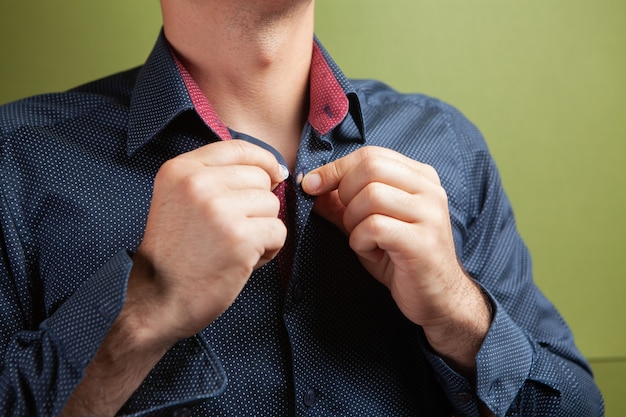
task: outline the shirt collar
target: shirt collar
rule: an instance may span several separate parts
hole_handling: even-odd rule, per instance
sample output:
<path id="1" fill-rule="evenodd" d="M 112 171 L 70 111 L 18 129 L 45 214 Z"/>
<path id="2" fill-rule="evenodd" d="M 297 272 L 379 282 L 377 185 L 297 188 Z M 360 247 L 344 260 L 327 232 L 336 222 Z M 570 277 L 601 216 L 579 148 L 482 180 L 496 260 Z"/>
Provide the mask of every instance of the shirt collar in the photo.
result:
<path id="1" fill-rule="evenodd" d="M 131 98 L 129 120 L 127 152 L 130 156 L 157 135 L 180 114 L 190 110 L 195 110 L 212 130 L 221 138 L 230 138 L 228 130 L 219 119 L 208 101 L 188 74 L 182 65 L 178 64 L 169 47 L 162 30 L 154 48 L 140 72 Z M 325 135 L 338 125 L 350 114 L 365 141 L 362 112 L 357 93 L 316 37 L 315 39 L 310 82 L 311 89 L 310 98 L 309 124 L 321 135 Z"/>

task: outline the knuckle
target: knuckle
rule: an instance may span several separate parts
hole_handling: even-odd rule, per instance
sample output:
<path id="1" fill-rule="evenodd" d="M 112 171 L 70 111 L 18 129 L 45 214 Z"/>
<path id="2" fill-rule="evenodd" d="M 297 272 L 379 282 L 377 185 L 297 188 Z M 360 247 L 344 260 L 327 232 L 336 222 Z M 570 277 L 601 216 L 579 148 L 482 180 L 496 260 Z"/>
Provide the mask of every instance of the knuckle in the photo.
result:
<path id="1" fill-rule="evenodd" d="M 359 166 L 360 174 L 371 180 L 375 180 L 384 177 L 385 171 L 389 169 L 389 165 L 390 161 L 389 157 L 385 155 L 382 148 L 369 146 L 361 149 L 363 149 Z"/>
<path id="2" fill-rule="evenodd" d="M 274 219 L 270 227 L 270 232 L 266 244 L 272 249 L 278 249 L 284 245 L 287 235 L 287 228 L 283 221 L 279 219 Z"/>
<path id="3" fill-rule="evenodd" d="M 387 227 L 387 223 L 384 216 L 375 214 L 371 215 L 365 220 L 368 234 L 374 236 L 378 236 L 385 231 Z"/>
<path id="4" fill-rule="evenodd" d="M 255 166 L 250 168 L 252 168 L 255 174 L 255 178 L 258 183 L 259 187 L 264 190 L 270 190 L 272 183 L 272 179 L 266 170 L 260 167 Z"/>
<path id="5" fill-rule="evenodd" d="M 333 163 L 326 165 L 327 169 L 320 170 L 319 173 L 322 177 L 322 183 L 331 183 L 340 179 L 341 179 L 342 173 L 341 175 L 342 170 L 340 165 L 342 160 L 338 160 Z"/>
<path id="6" fill-rule="evenodd" d="M 238 253 L 242 254 L 245 252 L 242 250 L 242 243 L 247 241 L 249 238 L 245 229 L 240 226 L 241 222 L 223 222 L 221 229 L 221 241 L 225 248 L 233 248 L 237 249 Z"/>
<path id="7" fill-rule="evenodd" d="M 162 180 L 171 178 L 180 175 L 183 166 L 181 158 L 175 158 L 168 160 L 162 164 L 157 173 L 156 180 Z"/>
<path id="8" fill-rule="evenodd" d="M 423 168 L 424 175 L 429 179 L 437 184 L 441 184 L 440 179 L 438 171 L 431 165 L 425 164 L 421 167 Z"/>
<path id="9" fill-rule="evenodd" d="M 376 206 L 384 200 L 385 191 L 386 187 L 382 183 L 376 182 L 371 182 L 366 185 L 363 190 L 365 194 L 365 201 L 371 206 Z"/>
<path id="10" fill-rule="evenodd" d="M 281 204 L 280 200 L 276 195 L 272 194 L 271 193 L 271 197 L 269 200 L 268 205 L 269 203 L 273 214 L 274 213 L 276 216 L 280 213 Z"/>
<path id="11" fill-rule="evenodd" d="M 229 202 L 226 198 L 219 196 L 214 196 L 210 197 L 207 197 L 202 204 L 201 215 L 207 223 L 212 224 L 219 225 L 218 230 L 227 231 L 233 228 L 238 223 L 233 218 L 233 214 Z"/>
<path id="12" fill-rule="evenodd" d="M 236 153 L 238 157 L 242 157 L 246 155 L 250 150 L 249 149 L 249 143 L 245 141 L 236 139 L 234 139 L 229 141 L 223 142 L 227 144 L 231 147 L 232 152 Z"/>
<path id="13" fill-rule="evenodd" d="M 438 186 L 437 188 L 436 186 L 434 193 L 438 200 L 442 206 L 447 208 L 448 206 L 448 196 L 446 191 L 442 186 Z"/>
<path id="14" fill-rule="evenodd" d="M 184 176 L 180 179 L 179 184 L 179 188 L 181 192 L 185 195 L 190 197 L 194 197 L 202 195 L 207 188 L 205 178 L 199 173 L 195 172 Z"/>
<path id="15" fill-rule="evenodd" d="M 380 176 L 381 169 L 384 169 L 380 159 L 373 157 L 362 160 L 361 169 L 362 174 L 368 178 L 376 179 Z"/>
<path id="16" fill-rule="evenodd" d="M 375 146 L 365 146 L 361 148 L 360 147 L 359 151 L 361 159 L 365 160 L 380 154 L 382 148 Z"/>
<path id="17" fill-rule="evenodd" d="M 372 147 L 370 146 L 366 146 L 361 148 L 357 151 L 358 153 L 358 155 L 361 160 L 365 160 L 369 158 L 371 156 L 372 152 Z"/>

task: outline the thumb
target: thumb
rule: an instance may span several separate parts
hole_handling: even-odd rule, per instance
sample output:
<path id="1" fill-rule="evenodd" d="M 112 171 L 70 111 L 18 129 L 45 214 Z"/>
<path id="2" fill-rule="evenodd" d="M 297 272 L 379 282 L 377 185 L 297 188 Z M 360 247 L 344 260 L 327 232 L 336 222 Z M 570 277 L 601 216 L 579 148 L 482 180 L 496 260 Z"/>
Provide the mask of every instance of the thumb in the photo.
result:
<path id="1" fill-rule="evenodd" d="M 278 187 L 278 185 L 288 178 L 290 174 L 289 169 L 284 165 L 280 163 L 277 163 L 277 171 L 270 173 L 270 178 L 271 176 L 272 182 L 271 187 L 272 191 Z"/>
<path id="2" fill-rule="evenodd" d="M 317 214 L 330 222 L 340 229 L 343 233 L 347 235 L 349 234 L 344 225 L 343 219 L 346 208 L 339 198 L 337 189 L 328 193 L 318 196 L 315 201 L 313 211 Z"/>

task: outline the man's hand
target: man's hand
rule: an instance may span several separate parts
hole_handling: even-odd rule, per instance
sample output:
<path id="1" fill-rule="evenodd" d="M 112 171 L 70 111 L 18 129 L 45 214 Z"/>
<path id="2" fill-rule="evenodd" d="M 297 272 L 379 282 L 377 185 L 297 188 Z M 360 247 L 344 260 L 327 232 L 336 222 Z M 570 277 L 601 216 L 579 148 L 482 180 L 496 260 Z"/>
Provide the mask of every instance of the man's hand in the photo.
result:
<path id="1" fill-rule="evenodd" d="M 286 175 L 272 154 L 255 145 L 240 141 L 226 141 L 208 145 L 170 160 L 163 165 L 156 176 L 153 196 L 143 241 L 133 259 L 134 263 L 128 285 L 126 303 L 86 371 L 85 377 L 76 389 L 64 408 L 63 417 L 88 415 L 113 416 L 139 386 L 154 366 L 171 346 L 181 339 L 192 336 L 207 326 L 230 306 L 242 289 L 254 269 L 271 260 L 285 243 L 286 229 L 282 221 L 278 219 L 279 201 L 271 191 L 274 186 L 285 179 Z"/>
<path id="2" fill-rule="evenodd" d="M 448 209 L 447 196 L 433 167 L 415 161 L 386 148 L 365 147 L 347 156 L 308 173 L 302 181 L 303 190 L 311 195 L 318 196 L 314 208 L 316 212 L 336 225 L 348 235 L 350 245 L 370 273 L 388 287 L 399 308 L 408 319 L 423 327 L 431 346 L 459 370 L 470 373 L 475 366 L 474 358 L 489 328 L 490 318 L 488 303 L 475 283 L 467 276 L 457 260 Z"/>
<path id="3" fill-rule="evenodd" d="M 229 307 L 244 286 L 253 270 L 271 260 L 283 246 L 286 236 L 285 224 L 278 219 L 279 201 L 272 191 L 274 186 L 285 179 L 285 173 L 271 153 L 257 146 L 244 141 L 233 140 L 214 143 L 175 158 L 165 163 L 156 176 L 153 199 L 148 217 L 144 238 L 135 257 L 144 273 L 137 284 L 150 287 L 154 297 L 142 297 L 147 303 L 160 306 L 164 314 L 157 319 L 158 327 L 166 330 L 164 336 L 177 340 L 191 336 L 204 328 Z"/>

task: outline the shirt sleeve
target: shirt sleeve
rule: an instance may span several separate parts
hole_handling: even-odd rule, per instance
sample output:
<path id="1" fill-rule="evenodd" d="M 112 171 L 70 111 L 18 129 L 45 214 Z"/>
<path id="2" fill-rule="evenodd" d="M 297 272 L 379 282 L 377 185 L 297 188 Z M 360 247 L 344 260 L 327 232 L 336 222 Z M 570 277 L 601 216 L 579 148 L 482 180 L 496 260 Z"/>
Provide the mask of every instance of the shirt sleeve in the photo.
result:
<path id="1" fill-rule="evenodd" d="M 468 197 L 464 199 L 451 198 L 451 204 L 460 206 L 451 208 L 451 213 L 464 213 L 464 219 L 454 218 L 456 247 L 460 260 L 468 272 L 482 287 L 491 300 L 494 313 L 491 327 L 477 356 L 477 381 L 468 381 L 449 368 L 443 360 L 427 351 L 427 355 L 444 389 L 461 416 L 478 416 L 478 400 L 482 401 L 496 416 L 600 416 L 604 414 L 602 397 L 594 381 L 589 366 L 575 345 L 572 333 L 556 309 L 542 294 L 533 282 L 531 258 L 517 230 L 512 209 L 504 190 L 496 167 L 478 130 L 457 112 L 453 110 L 451 123 L 459 138 L 459 152 L 465 166 L 462 181 Z"/>
<path id="2" fill-rule="evenodd" d="M 5 241 L 11 232 L 9 227 L 2 230 L 5 237 L 0 268 L 0 306 L 2 313 L 0 317 L 0 416 L 58 416 L 72 393 L 83 377 L 86 369 L 124 305 L 128 278 L 132 267 L 132 260 L 126 250 L 119 251 L 88 279 L 52 314 L 38 325 L 35 312 L 40 309 L 22 283 L 25 266 L 16 240 Z M 151 415 L 155 412 L 192 401 L 213 397 L 223 392 L 226 386 L 226 376 L 219 360 L 207 344 L 197 337 L 179 342 L 162 358 L 142 384 L 120 411 L 119 415 Z M 153 399 L 155 391 L 159 393 L 158 400 Z M 31 277 L 34 282 L 38 277 Z"/>
<path id="3" fill-rule="evenodd" d="M 0 328 L 1 358 L 0 402 L 3 416 L 14 416 L 33 415 L 47 416 L 59 415 L 65 403 L 82 378 L 84 370 L 94 355 L 123 305 L 127 279 L 131 265 L 130 257 L 123 251 L 112 258 L 93 276 L 88 280 L 52 315 L 35 328 L 30 322 L 31 310 L 26 311 L 23 305 L 28 303 L 24 293 L 16 290 L 17 285 L 12 276 L 14 272 L 7 268 L 6 255 L 0 272 L 2 319 Z"/>

